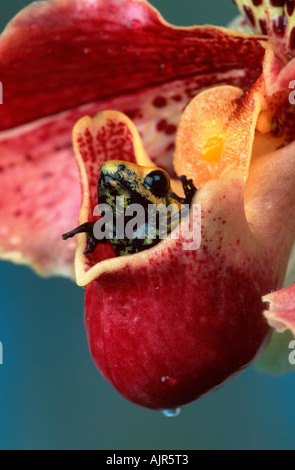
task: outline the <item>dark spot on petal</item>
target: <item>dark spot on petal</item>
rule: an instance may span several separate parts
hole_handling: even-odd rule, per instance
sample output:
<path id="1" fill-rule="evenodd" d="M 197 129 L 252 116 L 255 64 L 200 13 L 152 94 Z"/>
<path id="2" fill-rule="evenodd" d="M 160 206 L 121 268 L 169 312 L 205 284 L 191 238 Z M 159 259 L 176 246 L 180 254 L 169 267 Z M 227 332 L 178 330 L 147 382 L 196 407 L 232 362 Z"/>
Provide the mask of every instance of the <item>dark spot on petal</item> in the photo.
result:
<path id="1" fill-rule="evenodd" d="M 182 100 L 182 96 L 180 95 L 174 95 L 172 98 L 174 101 L 179 102 Z"/>
<path id="2" fill-rule="evenodd" d="M 164 119 L 163 119 L 158 122 L 156 127 L 158 131 L 163 131 L 165 129 L 167 125 L 167 121 Z"/>
<path id="3" fill-rule="evenodd" d="M 167 152 L 171 151 L 175 149 L 175 144 L 176 143 L 172 142 L 171 143 L 167 145 L 166 150 Z"/>
<path id="4" fill-rule="evenodd" d="M 287 12 L 290 17 L 293 13 L 295 6 L 295 0 L 287 0 L 286 2 Z"/>
<path id="5" fill-rule="evenodd" d="M 254 25 L 255 27 L 255 17 L 252 11 L 251 7 L 250 7 L 246 5 L 243 6 L 243 7 L 246 14 L 249 20 L 253 27 Z"/>
<path id="6" fill-rule="evenodd" d="M 165 130 L 165 132 L 167 135 L 171 135 L 175 133 L 177 128 L 176 127 L 174 124 L 171 124 L 167 125 L 167 126 Z"/>
<path id="7" fill-rule="evenodd" d="M 139 110 L 137 109 L 132 109 L 125 111 L 125 114 L 132 120 L 136 117 L 137 117 Z"/>
<path id="8" fill-rule="evenodd" d="M 54 148 L 56 150 L 54 151 L 59 151 L 67 148 L 71 148 L 72 146 L 72 142 L 70 141 L 66 142 L 60 144 L 56 144 Z"/>
<path id="9" fill-rule="evenodd" d="M 263 1 L 264 0 L 252 0 L 252 4 L 253 2 L 254 6 L 258 6 L 262 5 Z"/>
<path id="10" fill-rule="evenodd" d="M 259 23 L 262 34 L 267 35 L 267 27 L 265 18 L 260 18 L 259 21 Z"/>
<path id="11" fill-rule="evenodd" d="M 273 28 L 275 33 L 279 36 L 283 36 L 285 32 L 287 21 L 285 13 L 284 15 L 278 17 L 273 20 Z"/>
<path id="12" fill-rule="evenodd" d="M 273 6 L 277 7 L 284 6 L 286 0 L 270 0 L 270 4 Z"/>
<path id="13" fill-rule="evenodd" d="M 49 172 L 44 172 L 42 176 L 44 179 L 47 179 L 53 176 L 53 173 Z"/>
<path id="14" fill-rule="evenodd" d="M 293 27 L 290 34 L 289 46 L 291 49 L 295 49 L 295 27 Z"/>
<path id="15" fill-rule="evenodd" d="M 166 98 L 160 96 L 156 97 L 153 101 L 153 105 L 157 108 L 161 108 L 166 106 L 167 102 Z"/>

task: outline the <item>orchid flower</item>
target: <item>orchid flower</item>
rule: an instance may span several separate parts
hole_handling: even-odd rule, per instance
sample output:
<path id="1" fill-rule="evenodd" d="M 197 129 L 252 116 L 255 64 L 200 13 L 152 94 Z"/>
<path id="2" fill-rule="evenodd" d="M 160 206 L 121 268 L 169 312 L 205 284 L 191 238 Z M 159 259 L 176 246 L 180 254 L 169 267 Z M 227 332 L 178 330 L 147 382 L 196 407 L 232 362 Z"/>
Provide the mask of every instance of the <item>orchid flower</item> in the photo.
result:
<path id="1" fill-rule="evenodd" d="M 144 0 L 49 0 L 31 5 L 18 14 L 7 27 L 0 38 L 0 77 L 3 87 L 3 103 L 0 107 L 0 166 L 1 206 L 0 251 L 3 259 L 30 264 L 39 274 L 75 276 L 78 285 L 85 287 L 85 320 L 91 354 L 100 371 L 121 394 L 133 402 L 152 409 L 174 408 L 190 402 L 219 385 L 261 355 L 279 321 L 267 324 L 265 295 L 282 288 L 294 239 L 295 175 L 294 108 L 289 99 L 294 63 L 294 1 L 280 2 L 236 1 L 246 17 L 236 24 L 249 26 L 254 31 L 246 33 L 210 26 L 183 28 L 170 25 Z M 80 233 L 77 240 L 61 240 L 61 234 L 79 224 L 91 221 L 97 201 L 96 186 L 101 164 L 114 158 L 143 165 L 161 167 L 169 172 L 174 190 L 180 191 L 178 177 L 183 174 L 192 179 L 198 190 L 192 203 L 201 205 L 201 246 L 192 250 L 185 250 L 187 239 L 169 236 L 154 247 L 139 253 L 116 257 L 110 246 L 98 245 L 93 253 L 85 255 L 86 235 Z M 294 315 L 290 314 L 286 323 L 294 329 Z M 197 222 L 192 210 L 189 215 L 191 227 Z"/>

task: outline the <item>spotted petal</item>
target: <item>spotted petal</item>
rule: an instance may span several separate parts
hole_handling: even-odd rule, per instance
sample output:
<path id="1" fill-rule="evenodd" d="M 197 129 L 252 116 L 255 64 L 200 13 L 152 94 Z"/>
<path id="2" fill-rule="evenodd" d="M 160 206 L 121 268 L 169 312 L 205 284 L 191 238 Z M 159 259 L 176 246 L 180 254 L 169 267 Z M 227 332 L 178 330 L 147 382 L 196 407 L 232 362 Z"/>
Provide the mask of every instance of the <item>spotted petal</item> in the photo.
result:
<path id="1" fill-rule="evenodd" d="M 294 56 L 295 50 L 295 4 L 294 0 L 234 0 L 234 2 L 238 7 L 243 15 L 247 18 L 249 24 L 256 33 L 275 37 L 283 51 L 290 56 Z"/>
<path id="2" fill-rule="evenodd" d="M 144 0 L 51 0 L 43 2 L 36 2 L 18 14 L 0 37 L 0 74 L 4 92 L 4 104 L 0 106 L 0 177 L 1 201 L 7 201 L 0 206 L 0 240 L 1 256 L 15 261 L 33 264 L 38 271 L 71 275 L 75 243 L 65 246 L 60 239 L 60 234 L 77 219 L 81 196 L 77 171 L 71 144 L 72 127 L 79 118 L 85 115 L 95 116 L 101 109 L 115 109 L 123 111 L 133 119 L 142 136 L 145 147 L 154 162 L 172 171 L 171 159 L 174 148 L 175 132 L 183 109 L 199 90 L 212 85 L 226 83 L 246 89 L 255 81 L 261 72 L 264 50 L 258 38 L 228 32 L 224 29 L 209 26 L 189 28 L 177 28 L 166 23 L 157 11 Z"/>
<path id="3" fill-rule="evenodd" d="M 268 43 L 264 67 L 264 77 L 266 84 L 266 88 L 269 94 L 288 89 L 290 82 L 294 80 L 295 61 L 295 4 L 294 0 L 234 0 L 234 2 L 244 16 L 244 19 L 255 33 L 267 35 L 271 39 Z M 233 24 L 234 28 L 240 25 L 243 25 L 242 21 Z"/>

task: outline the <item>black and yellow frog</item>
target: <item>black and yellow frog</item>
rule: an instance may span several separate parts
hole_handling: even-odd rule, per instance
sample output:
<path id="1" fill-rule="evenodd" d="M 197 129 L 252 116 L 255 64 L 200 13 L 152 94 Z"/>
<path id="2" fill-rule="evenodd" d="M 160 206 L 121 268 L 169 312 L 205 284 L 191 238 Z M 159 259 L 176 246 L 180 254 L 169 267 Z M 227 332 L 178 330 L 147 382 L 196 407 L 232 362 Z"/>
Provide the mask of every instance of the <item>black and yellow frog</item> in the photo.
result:
<path id="1" fill-rule="evenodd" d="M 79 233 L 85 232 L 87 236 L 87 247 L 83 254 L 91 253 L 99 243 L 109 243 L 117 256 L 135 253 L 149 248 L 157 244 L 175 228 L 184 214 L 182 204 L 190 204 L 195 193 L 196 189 L 192 182 L 184 176 L 180 177 L 183 187 L 185 197 L 181 198 L 172 192 L 169 177 L 166 171 L 156 167 L 146 167 L 118 160 L 111 160 L 102 164 L 97 186 L 97 198 L 100 211 L 102 206 L 109 208 L 112 216 L 104 225 L 103 235 L 97 236 L 98 231 L 95 226 L 96 222 L 87 222 L 61 236 L 65 240 Z M 132 222 L 133 214 L 127 214 L 128 207 L 132 208 L 135 203 L 141 208 L 141 223 L 132 224 L 131 234 L 127 233 L 128 223 Z M 121 220 L 119 228 L 117 220 Z M 161 217 L 162 212 L 166 217 Z M 103 228 L 100 223 L 99 229 Z"/>

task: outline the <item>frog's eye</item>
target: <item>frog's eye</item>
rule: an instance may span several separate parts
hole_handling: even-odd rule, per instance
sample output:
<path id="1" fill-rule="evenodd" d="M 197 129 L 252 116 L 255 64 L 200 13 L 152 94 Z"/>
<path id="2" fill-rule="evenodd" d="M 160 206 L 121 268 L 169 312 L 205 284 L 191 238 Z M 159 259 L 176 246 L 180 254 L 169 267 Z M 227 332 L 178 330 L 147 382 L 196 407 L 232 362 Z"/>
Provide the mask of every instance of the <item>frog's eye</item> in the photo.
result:
<path id="1" fill-rule="evenodd" d="M 166 195 L 170 187 L 170 181 L 168 175 L 164 172 L 160 170 L 154 170 L 147 175 L 144 180 L 144 184 L 151 192 L 154 196 L 158 197 L 162 197 Z"/>

